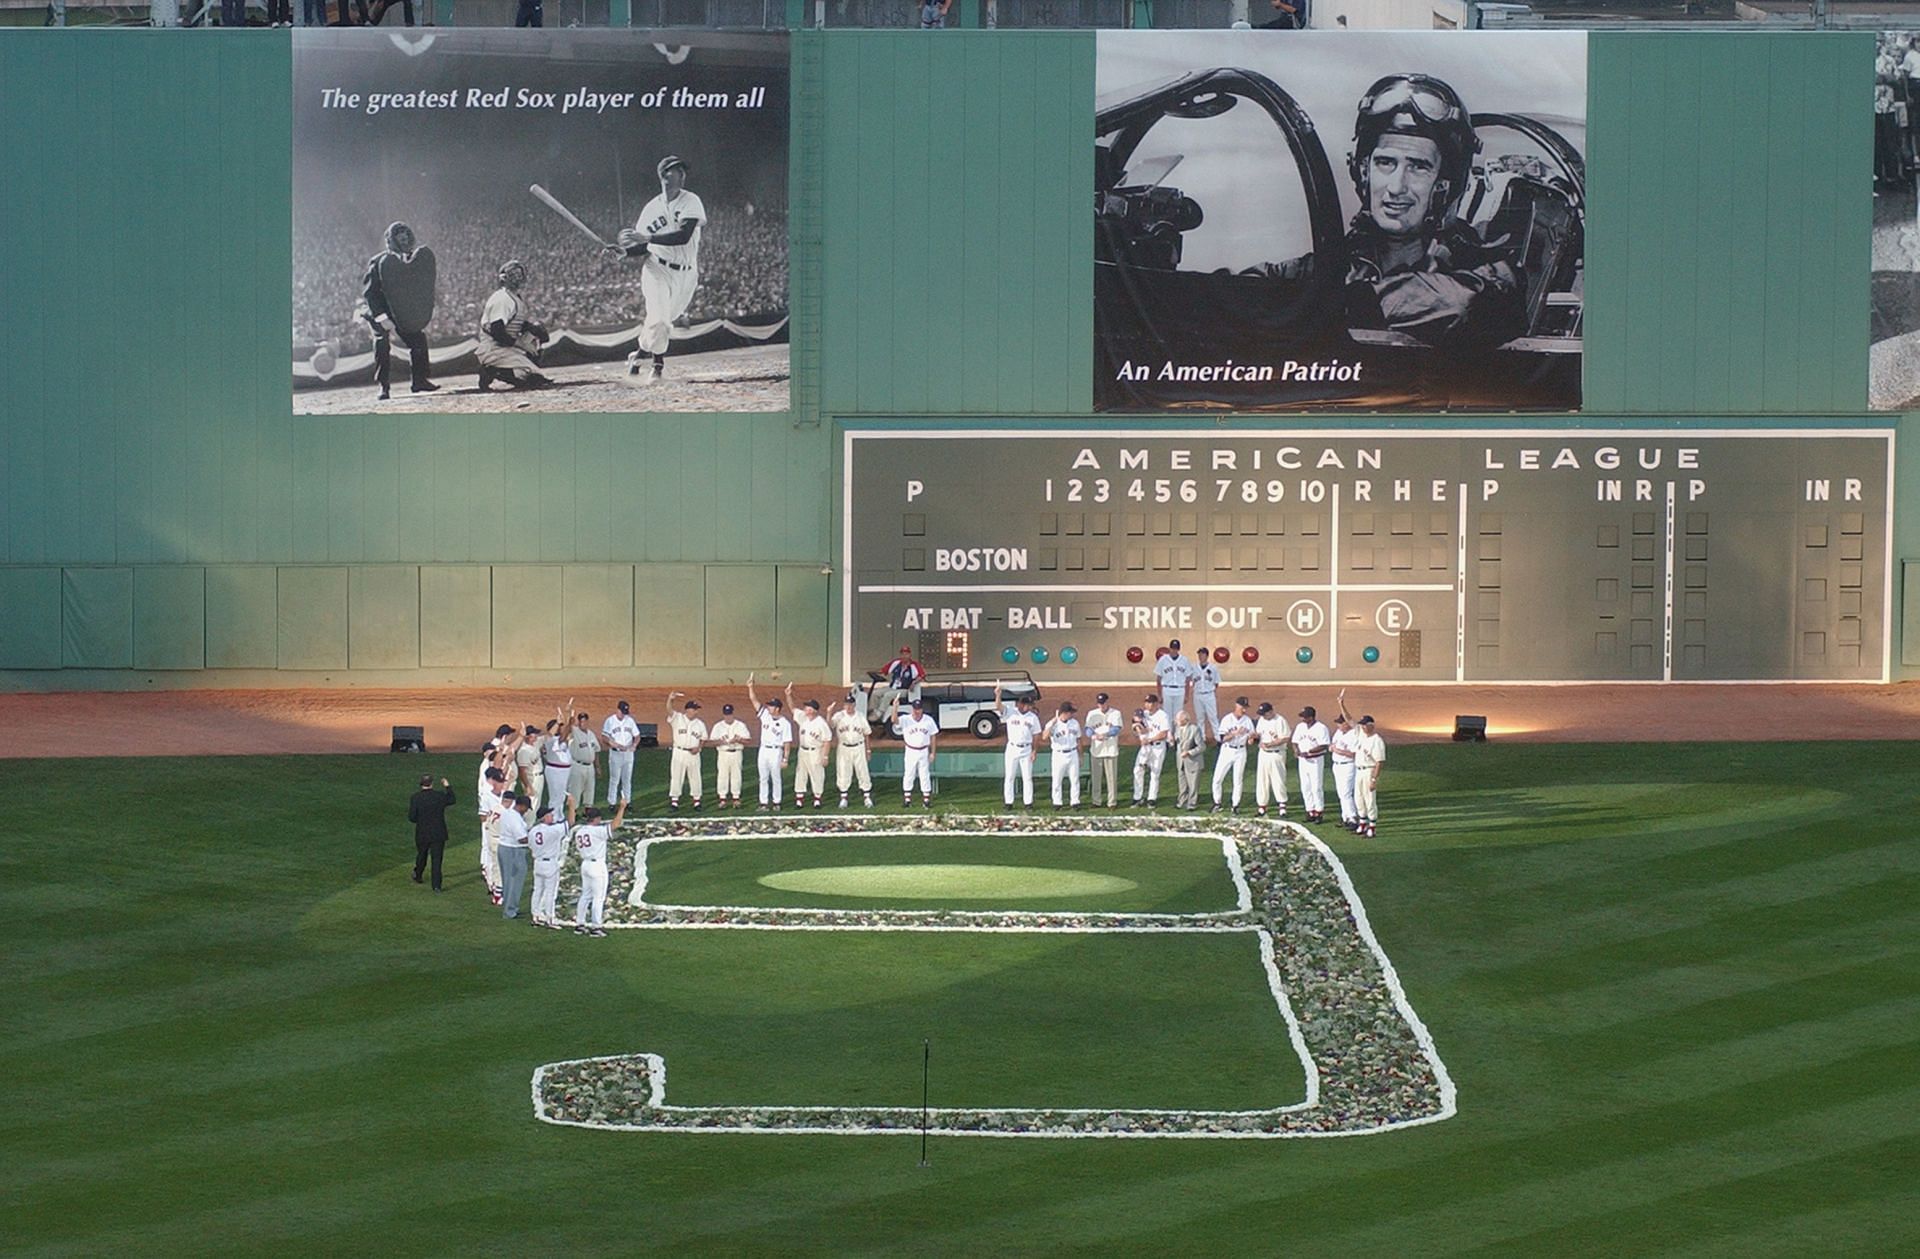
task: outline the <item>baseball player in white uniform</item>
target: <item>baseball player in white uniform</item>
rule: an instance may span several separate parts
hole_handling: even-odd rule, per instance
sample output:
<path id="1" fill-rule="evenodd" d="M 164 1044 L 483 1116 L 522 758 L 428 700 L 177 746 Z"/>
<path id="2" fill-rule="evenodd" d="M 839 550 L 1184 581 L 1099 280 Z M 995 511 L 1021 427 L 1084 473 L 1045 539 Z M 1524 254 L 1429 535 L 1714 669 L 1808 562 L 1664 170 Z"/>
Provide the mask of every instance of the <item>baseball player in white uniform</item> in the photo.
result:
<path id="1" fill-rule="evenodd" d="M 758 800 L 762 809 L 778 811 L 782 800 L 788 746 L 794 741 L 793 723 L 785 716 L 783 701 L 776 696 L 763 704 L 757 698 L 751 673 L 748 682 L 749 701 L 755 706 L 760 726 L 759 750 L 757 763 L 759 782 Z"/>
<path id="2" fill-rule="evenodd" d="M 1195 717 L 1207 738 L 1219 741 L 1219 719 L 1217 705 L 1217 693 L 1220 681 L 1219 671 L 1210 658 L 1208 647 L 1202 646 L 1196 652 L 1191 690 Z"/>
<path id="3" fill-rule="evenodd" d="M 583 815 L 583 822 L 572 831 L 573 846 L 580 859 L 581 889 L 576 906 L 576 933 L 604 938 L 603 918 L 608 886 L 607 856 L 611 829 L 601 821 L 598 809 L 588 808 Z"/>
<path id="4" fill-rule="evenodd" d="M 1181 654 L 1181 641 L 1175 638 L 1169 642 L 1165 653 L 1159 656 L 1155 663 L 1154 672 L 1160 691 L 1161 708 L 1167 717 L 1170 729 L 1173 714 L 1186 708 L 1187 689 L 1197 672 L 1193 663 Z"/>
<path id="5" fill-rule="evenodd" d="M 556 819 L 550 804 L 539 809 L 538 820 L 528 834 L 528 845 L 532 858 L 533 887 L 531 917 L 533 925 L 559 929 L 556 904 L 560 873 L 569 845 L 569 829 L 564 820 Z"/>
<path id="6" fill-rule="evenodd" d="M 1080 751 L 1082 729 L 1076 715 L 1078 707 L 1069 700 L 1058 705 L 1055 716 L 1044 729 L 1050 752 L 1051 801 L 1055 810 L 1065 805 L 1078 809 L 1081 803 L 1080 772 Z"/>
<path id="7" fill-rule="evenodd" d="M 1212 783 L 1213 812 L 1220 812 L 1223 806 L 1223 787 L 1230 774 L 1232 782 L 1231 807 L 1237 813 L 1242 800 L 1248 743 L 1255 737 L 1255 726 L 1251 716 L 1247 697 L 1241 696 L 1236 699 L 1233 711 L 1218 723 L 1219 748 Z"/>
<path id="8" fill-rule="evenodd" d="M 723 703 L 721 720 L 713 725 L 709 737 L 716 746 L 716 790 L 719 808 L 740 808 L 742 788 L 744 749 L 752 740 L 751 732 L 745 723 L 734 716 L 734 705 Z"/>
<path id="9" fill-rule="evenodd" d="M 1340 805 L 1342 826 L 1350 831 L 1356 828 L 1358 814 L 1356 805 L 1354 759 L 1360 733 L 1352 727 L 1345 712 L 1341 711 L 1336 717 L 1330 745 L 1330 756 L 1336 790 Z"/>
<path id="10" fill-rule="evenodd" d="M 572 748 L 569 740 L 570 700 L 565 709 L 560 710 L 560 716 L 547 723 L 545 736 L 541 747 L 546 795 L 545 803 L 554 805 L 565 817 L 565 806 L 573 765 Z"/>
<path id="11" fill-rule="evenodd" d="M 539 371 L 538 354 L 548 335 L 545 328 L 530 318 L 531 308 L 519 294 L 529 275 L 525 263 L 512 259 L 500 267 L 498 275 L 500 285 L 484 302 L 476 342 L 479 389 L 485 393 L 496 380 L 523 388 L 541 388 L 553 383 Z"/>
<path id="12" fill-rule="evenodd" d="M 639 375 L 643 356 L 652 357 L 647 384 L 661 381 L 673 323 L 687 310 L 698 284 L 698 251 L 706 215 L 699 196 L 685 190 L 688 167 L 682 158 L 670 154 L 656 165 L 662 191 L 645 205 L 632 228 L 623 229 L 608 250 L 613 256 L 642 259 L 641 292 L 645 309 L 636 351 L 628 356 L 629 374 Z"/>
<path id="13" fill-rule="evenodd" d="M 482 760 L 476 796 L 481 829 L 481 846 L 480 863 L 486 888 L 493 903 L 497 905 L 501 902 L 499 869 L 497 852 L 501 820 L 511 803 L 504 798 L 509 793 L 506 772 L 496 761 Z"/>
<path id="14" fill-rule="evenodd" d="M 873 808 L 872 788 L 868 760 L 869 723 L 859 712 L 856 694 L 850 693 L 845 697 L 842 707 L 828 720 L 836 745 L 835 758 L 836 780 L 840 796 L 839 808 L 847 809 L 849 787 L 857 780 L 867 808 Z"/>
<path id="15" fill-rule="evenodd" d="M 1360 724 L 1360 736 L 1355 746 L 1354 767 L 1358 824 L 1356 833 L 1366 837 L 1376 837 L 1378 816 L 1377 787 L 1387 754 L 1383 739 L 1376 732 L 1372 715 L 1363 715 Z"/>
<path id="16" fill-rule="evenodd" d="M 1002 684 L 996 680 L 994 702 L 1000 707 L 1006 734 L 1003 795 L 1005 806 L 1013 806 L 1016 777 L 1023 783 L 1023 804 L 1030 810 L 1033 804 L 1033 767 L 1037 754 L 1037 741 L 1042 729 L 1041 719 L 1032 709 L 1032 698 L 1023 694 L 1010 703 L 1002 701 Z"/>
<path id="17" fill-rule="evenodd" d="M 576 714 L 568 739 L 574 767 L 568 777 L 567 798 L 568 819 L 570 824 L 581 809 L 593 802 L 596 786 L 596 762 L 602 744 L 590 725 L 590 716 L 584 711 Z"/>
<path id="18" fill-rule="evenodd" d="M 708 736 L 708 730 L 703 720 L 695 715 L 702 707 L 697 700 L 688 699 L 682 711 L 673 711 L 671 703 L 685 693 L 674 691 L 667 696 L 668 711 L 666 723 L 671 733 L 669 810 L 679 810 L 682 790 L 690 786 L 693 809 L 702 808 L 703 794 L 701 767 L 701 750 Z"/>
<path id="19" fill-rule="evenodd" d="M 1089 802 L 1096 806 L 1101 803 L 1103 784 L 1106 808 L 1117 808 L 1119 744 L 1124 722 L 1122 713 L 1109 705 L 1109 694 L 1102 692 L 1096 695 L 1096 707 L 1090 711 L 1085 724 L 1085 732 L 1089 741 L 1091 762 L 1089 789 Z"/>
<path id="20" fill-rule="evenodd" d="M 517 794 L 526 796 L 532 804 L 537 805 L 540 801 L 544 785 L 544 762 L 542 756 L 544 735 L 541 729 L 530 724 L 524 727 L 523 738 L 515 753 L 515 759 L 518 772 Z"/>
<path id="21" fill-rule="evenodd" d="M 1277 715 L 1271 702 L 1262 702 L 1258 709 L 1258 718 L 1255 723 L 1255 739 L 1258 745 L 1256 765 L 1256 796 L 1257 816 L 1267 816 L 1269 802 L 1277 803 L 1277 814 L 1283 818 L 1286 814 L 1287 790 L 1285 771 L 1285 751 L 1291 740 L 1291 725 L 1286 719 Z"/>
<path id="22" fill-rule="evenodd" d="M 601 734 L 607 740 L 609 776 L 606 806 L 617 810 L 612 825 L 619 826 L 631 797 L 631 784 L 635 750 L 639 736 L 638 724 L 631 718 L 629 702 L 621 699 L 617 705 L 617 711 L 604 722 Z"/>
<path id="23" fill-rule="evenodd" d="M 1160 704 L 1160 698 L 1156 693 L 1145 696 L 1143 709 L 1136 713 L 1133 726 L 1140 743 L 1134 768 L 1133 804 L 1157 807 L 1162 772 L 1172 733 L 1172 722 Z"/>
<path id="24" fill-rule="evenodd" d="M 925 713 L 923 701 L 915 698 L 910 705 L 911 713 L 896 720 L 893 729 L 903 742 L 904 748 L 902 785 L 903 793 L 903 807 L 910 807 L 916 778 L 921 790 L 924 808 L 933 808 L 931 785 L 931 766 L 939 731 L 938 720 Z"/>
<path id="25" fill-rule="evenodd" d="M 831 726 L 822 714 L 818 700 L 809 700 L 793 710 L 794 714 L 796 755 L 795 760 L 794 798 L 797 807 L 804 805 L 806 796 L 810 791 L 815 809 L 823 807 L 827 764 L 834 738 Z M 792 706 L 791 684 L 787 690 L 788 705 Z"/>
<path id="26" fill-rule="evenodd" d="M 1306 706 L 1299 713 L 1300 721 L 1293 731 L 1291 739 L 1302 796 L 1305 820 L 1316 823 L 1322 822 L 1324 813 L 1324 767 L 1332 736 L 1325 725 L 1319 721 L 1314 706 Z"/>

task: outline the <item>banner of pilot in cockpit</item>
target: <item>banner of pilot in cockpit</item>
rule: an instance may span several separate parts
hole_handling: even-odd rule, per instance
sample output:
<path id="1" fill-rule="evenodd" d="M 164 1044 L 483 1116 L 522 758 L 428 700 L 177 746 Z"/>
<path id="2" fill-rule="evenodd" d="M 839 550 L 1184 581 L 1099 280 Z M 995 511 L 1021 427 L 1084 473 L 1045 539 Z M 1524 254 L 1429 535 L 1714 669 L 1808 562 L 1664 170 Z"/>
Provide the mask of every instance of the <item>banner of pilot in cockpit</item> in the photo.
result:
<path id="1" fill-rule="evenodd" d="M 1568 410 L 1580 407 L 1584 270 L 1586 51 L 1585 33 L 1103 31 L 1098 35 L 1095 155 L 1095 408 L 1102 411 L 1387 409 Z"/>

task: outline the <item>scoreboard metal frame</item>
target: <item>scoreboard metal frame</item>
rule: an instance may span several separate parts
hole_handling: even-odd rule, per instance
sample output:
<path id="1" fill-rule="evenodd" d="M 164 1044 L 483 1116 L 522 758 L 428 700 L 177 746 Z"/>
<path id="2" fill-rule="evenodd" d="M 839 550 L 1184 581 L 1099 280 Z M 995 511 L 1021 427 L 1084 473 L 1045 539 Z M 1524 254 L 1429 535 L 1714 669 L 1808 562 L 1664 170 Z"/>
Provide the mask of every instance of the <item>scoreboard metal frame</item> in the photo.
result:
<path id="1" fill-rule="evenodd" d="M 877 667 L 892 655 L 893 645 L 861 642 L 862 601 L 973 596 L 1001 602 L 1011 595 L 1030 595 L 1039 600 L 1087 599 L 1132 602 L 1169 597 L 1263 599 L 1262 607 L 1281 606 L 1288 611 L 1265 618 L 1275 624 L 1258 630 L 1273 639 L 1312 638 L 1325 646 L 1305 667 L 1290 653 L 1262 650 L 1258 664 L 1244 663 L 1236 651 L 1230 675 L 1233 681 L 1281 683 L 1302 681 L 1410 685 L 1565 685 L 1681 682 L 1708 685 L 1887 683 L 1892 673 L 1892 608 L 1895 580 L 1893 543 L 1894 433 L 1892 427 L 1704 428 L 1558 428 L 1524 427 L 1361 429 L 1208 429 L 1047 427 L 1043 428 L 887 427 L 847 425 L 843 430 L 842 456 L 841 585 L 841 667 L 848 685 L 865 674 L 855 660 L 875 656 L 864 667 Z M 1689 521 L 1687 495 L 1701 496 L 1704 480 L 1691 480 L 1670 465 L 1653 475 L 1657 491 L 1650 501 L 1607 504 L 1602 487 L 1600 503 L 1567 497 L 1563 508 L 1569 522 L 1603 518 L 1605 510 L 1629 511 L 1637 522 L 1651 517 L 1651 530 L 1635 523 L 1631 555 L 1658 569 L 1652 591 L 1635 590 L 1635 607 L 1657 621 L 1658 673 L 1651 670 L 1653 644 L 1634 644 L 1630 649 L 1646 676 L 1476 676 L 1473 637 L 1476 620 L 1472 605 L 1478 596 L 1469 573 L 1477 561 L 1468 549 L 1493 542 L 1495 560 L 1500 556 L 1499 539 L 1475 538 L 1468 514 L 1487 505 L 1473 501 L 1477 487 L 1457 472 L 1443 485 L 1441 478 L 1422 488 L 1448 497 L 1450 563 L 1445 572 L 1407 573 L 1407 580 L 1342 580 L 1342 511 L 1355 529 L 1361 504 L 1352 500 L 1354 469 L 1347 468 L 1321 479 L 1331 482 L 1322 500 L 1287 502 L 1294 511 L 1319 507 L 1325 514 L 1326 564 L 1316 573 L 1289 572 L 1271 580 L 1246 580 L 1259 575 L 1204 569 L 1185 580 L 1170 583 L 1151 571 L 1130 575 L 1116 569 L 1102 574 L 1086 573 L 1082 580 L 1046 580 L 1047 575 L 1028 570 L 1001 574 L 991 554 L 984 558 L 981 571 L 902 571 L 904 562 L 878 581 L 885 568 L 874 563 L 872 538 L 880 531 L 892 539 L 901 531 L 903 499 L 878 494 L 864 481 L 892 470 L 870 473 L 867 465 L 881 462 L 880 447 L 905 443 L 970 443 L 988 456 L 972 461 L 950 458 L 918 460 L 923 484 L 969 487 L 984 514 L 997 511 L 1012 523 L 1005 500 L 1009 492 L 1022 507 L 1073 506 L 1041 501 L 1043 477 L 1046 495 L 1060 495 L 1063 470 L 1049 465 L 1038 471 L 1030 452 L 1062 442 L 1102 448 L 1185 448 L 1210 452 L 1224 448 L 1319 449 L 1378 441 L 1380 448 L 1416 449 L 1424 443 L 1446 456 L 1448 443 L 1522 443 L 1549 451 L 1605 443 L 1622 448 L 1674 447 L 1686 441 L 1730 452 L 1726 458 L 1786 458 L 1796 486 L 1805 471 L 1805 499 L 1786 500 L 1775 483 L 1771 498 L 1745 483 L 1718 486 L 1722 514 L 1736 516 L 1736 536 L 1713 539 L 1720 554 L 1753 543 L 1738 536 L 1738 521 L 1743 518 L 1777 531 L 1785 518 L 1811 503 L 1815 512 L 1824 510 L 1827 477 L 1821 469 L 1795 465 L 1791 447 L 1777 450 L 1746 443 L 1788 443 L 1797 440 L 1838 443 L 1866 441 L 1875 459 L 1884 460 L 1884 484 L 1871 485 L 1863 510 L 1845 531 L 1853 536 L 1832 540 L 1849 548 L 1832 552 L 1863 563 L 1869 580 L 1856 576 L 1850 592 L 1856 636 L 1863 623 L 1877 640 L 1877 671 L 1860 652 L 1858 637 L 1853 646 L 1858 674 L 1851 676 L 1822 675 L 1717 677 L 1676 676 L 1676 647 L 1705 654 L 1706 648 L 1679 644 L 1675 609 L 1694 597 L 1693 590 L 1676 591 L 1676 573 L 1706 572 L 1705 565 L 1689 566 L 1696 544 L 1701 561 L 1707 557 L 1707 513 L 1699 512 L 1698 538 Z M 1390 644 L 1396 636 L 1385 619 L 1388 602 L 1401 605 L 1410 623 L 1418 606 L 1428 642 L 1422 676 L 1408 676 L 1392 661 L 1373 654 L 1363 663 L 1349 633 L 1344 656 L 1342 626 L 1355 624 L 1355 616 L 1341 608 L 1343 595 L 1352 603 L 1379 599 L 1384 594 L 1392 597 L 1374 605 L 1381 638 Z M 1077 631 L 1048 624 L 1049 638 L 1060 643 L 1063 635 L 1082 644 L 1080 664 L 1067 666 L 1051 658 L 1043 666 L 1024 658 L 1007 668 L 1027 668 L 1048 682 L 1109 686 L 1141 681 L 1151 667 L 1151 658 L 1139 666 L 1127 665 L 1116 653 L 1111 629 L 1090 626 Z M 1188 645 L 1247 639 L 1254 630 L 1244 626 L 1229 630 L 1196 625 L 1187 630 L 1139 629 L 1130 636 L 1148 651 L 1171 637 L 1182 637 Z M 1113 501 L 1110 511 L 1174 510 L 1198 520 L 1212 504 L 1179 499 L 1177 490 L 1170 500 L 1133 504 Z M 982 637 L 989 627 L 978 624 L 972 636 L 975 669 L 998 667 L 1001 643 Z M 1261 470 L 1257 477 L 1271 487 L 1283 477 L 1307 491 L 1315 470 L 1291 466 L 1283 474 L 1277 465 Z M 924 624 L 889 627 L 889 639 L 928 642 L 927 633 L 944 627 Z M 1217 474 L 1210 468 L 1189 464 L 1192 470 L 1172 479 L 1174 484 L 1196 479 L 1211 492 Z M 1161 487 L 1170 482 L 1164 469 L 1119 473 L 1123 477 L 1142 476 Z M 1798 573 L 1769 566 L 1760 572 L 1777 572 L 1799 598 Z M 1429 504 L 1408 504 L 1409 511 L 1430 517 L 1439 530 L 1439 513 Z M 1007 547 L 975 548 L 1017 552 L 1027 561 L 1019 539 L 1007 538 Z M 1394 469 L 1372 469 L 1374 484 L 1392 481 Z M 1619 476 L 1632 483 L 1637 473 L 1630 460 L 1619 466 Z M 1437 647 L 1451 655 L 1450 670 L 1433 659 Z M 1769 465 L 1766 477 L 1777 483 L 1784 474 L 1783 468 Z M 1543 502 L 1549 511 L 1561 512 L 1560 500 L 1549 495 Z M 855 540 L 867 537 L 864 572 Z M 1451 603 L 1451 617 L 1433 615 L 1440 604 Z M 1414 664 L 1421 665 L 1418 635 L 1414 636 Z M 1860 479 L 1849 477 L 1848 493 L 1858 492 Z M 1879 554 L 1861 554 L 1869 537 Z M 1734 612 L 1721 614 L 1723 622 L 1742 613 L 1737 599 Z M 1876 574 L 1878 591 L 1860 589 Z M 1132 676 L 1122 676 L 1111 665 L 1117 659 Z M 1706 621 L 1685 621 L 1687 635 Z M 1747 497 L 1728 506 L 1726 496 L 1743 494 Z M 875 452 L 866 464 L 860 460 L 863 448 Z M 1588 474 L 1597 471 L 1591 463 L 1575 466 Z M 1432 563 L 1440 563 L 1439 548 L 1431 547 Z M 1385 505 L 1369 502 L 1368 512 L 1384 510 Z M 1203 547 L 1209 539 L 1204 536 L 1188 539 Z M 1542 507 L 1542 494 L 1534 493 L 1534 508 Z M 1756 562 L 1767 563 L 1770 553 L 1761 551 Z M 1639 599 L 1654 593 L 1659 597 L 1643 605 Z M 1860 596 L 1876 593 L 1873 607 Z M 1431 640 L 1437 636 L 1451 639 L 1444 646 Z M 932 508 L 953 512 L 951 502 Z M 1487 446 L 1487 460 L 1493 460 L 1494 446 Z M 1306 605 L 1320 614 L 1314 622 Z M 1526 482 L 1537 490 L 1545 481 Z M 1286 622 L 1298 612 L 1299 624 Z M 1006 617 L 986 617 L 1005 624 Z M 1635 565 L 1636 575 L 1649 566 Z M 1868 620 L 1878 614 L 1877 627 Z"/>

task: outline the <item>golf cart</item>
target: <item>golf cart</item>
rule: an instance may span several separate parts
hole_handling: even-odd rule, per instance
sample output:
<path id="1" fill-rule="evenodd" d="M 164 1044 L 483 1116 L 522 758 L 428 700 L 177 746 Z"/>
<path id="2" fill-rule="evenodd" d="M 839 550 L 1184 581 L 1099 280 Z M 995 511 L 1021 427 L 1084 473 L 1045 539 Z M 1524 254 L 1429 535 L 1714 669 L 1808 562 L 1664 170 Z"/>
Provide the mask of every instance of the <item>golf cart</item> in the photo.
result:
<path id="1" fill-rule="evenodd" d="M 856 711 L 866 718 L 875 737 L 895 737 L 892 724 L 896 716 L 893 710 L 897 696 L 899 712 L 906 713 L 912 700 L 921 699 L 927 713 L 935 717 L 942 732 L 966 730 L 981 741 L 997 738 L 1003 731 L 1002 714 L 993 697 L 998 684 L 1003 704 L 1025 695 L 1037 703 L 1041 693 L 1027 670 L 930 672 L 904 696 L 888 685 L 883 674 L 869 671 L 866 682 L 854 688 Z"/>

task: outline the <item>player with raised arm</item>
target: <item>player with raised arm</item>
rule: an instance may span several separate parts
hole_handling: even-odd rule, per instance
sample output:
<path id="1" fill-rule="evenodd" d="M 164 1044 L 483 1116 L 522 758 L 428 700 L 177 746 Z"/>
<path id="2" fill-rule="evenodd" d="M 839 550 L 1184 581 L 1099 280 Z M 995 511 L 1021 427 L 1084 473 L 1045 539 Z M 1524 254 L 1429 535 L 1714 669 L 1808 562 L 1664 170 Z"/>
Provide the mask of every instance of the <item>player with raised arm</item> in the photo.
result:
<path id="1" fill-rule="evenodd" d="M 782 698 L 776 696 L 762 704 L 757 697 L 754 674 L 750 673 L 747 685 L 749 701 L 755 707 L 760 726 L 760 739 L 757 765 L 759 778 L 759 802 L 762 810 L 780 811 L 788 747 L 793 741 L 793 725 L 785 716 Z"/>
<path id="2" fill-rule="evenodd" d="M 892 730 L 903 740 L 903 807 L 911 807 L 913 787 L 916 779 L 919 783 L 925 809 L 932 809 L 931 767 L 939 730 L 938 720 L 924 712 L 923 700 L 916 698 L 910 702 L 911 715 L 900 716 L 896 705 Z"/>
<path id="3" fill-rule="evenodd" d="M 1013 806 L 1016 778 L 1021 779 L 1023 805 L 1030 810 L 1033 805 L 1033 768 L 1037 753 L 1037 740 L 1042 728 L 1042 721 L 1032 709 L 1031 695 L 1022 694 L 1009 703 L 1002 699 L 1003 683 L 996 679 L 993 698 L 996 706 L 1001 710 L 1007 738 L 1004 754 L 1004 803 L 1009 810 Z"/>
<path id="4" fill-rule="evenodd" d="M 602 823 L 597 809 L 589 808 L 583 812 L 583 822 L 572 831 L 573 845 L 580 858 L 581 889 L 576 906 L 576 934 L 604 937 L 603 918 L 608 886 L 607 856 L 610 839 L 609 827 Z"/>
<path id="5" fill-rule="evenodd" d="M 672 324 L 687 310 L 698 284 L 698 251 L 706 215 L 700 197 L 684 189 L 689 169 L 682 158 L 671 154 L 660 161 L 656 169 L 662 191 L 646 203 L 633 227 L 621 230 L 615 244 L 607 246 L 609 256 L 641 260 L 641 292 L 645 309 L 636 351 L 628 355 L 629 375 L 639 375 L 643 356 L 651 356 L 651 368 L 646 384 L 656 384 L 663 378 L 665 358 L 670 343 Z"/>
<path id="6" fill-rule="evenodd" d="M 1355 830 L 1358 816 L 1355 795 L 1355 753 L 1359 739 L 1359 732 L 1354 728 L 1344 707 L 1344 689 L 1337 699 L 1339 707 L 1330 744 L 1330 756 L 1341 815 L 1341 825 L 1348 830 Z"/>

